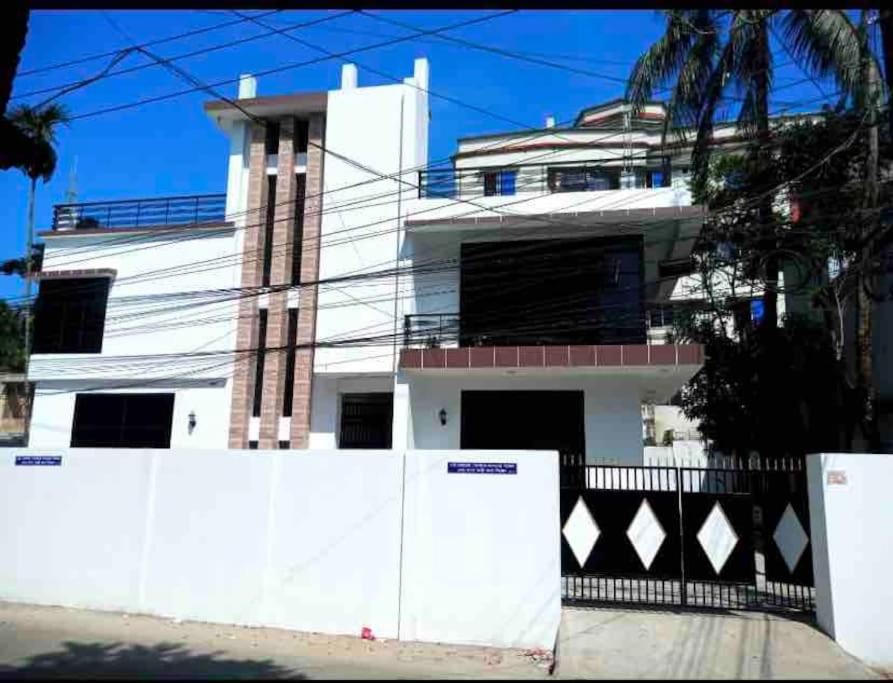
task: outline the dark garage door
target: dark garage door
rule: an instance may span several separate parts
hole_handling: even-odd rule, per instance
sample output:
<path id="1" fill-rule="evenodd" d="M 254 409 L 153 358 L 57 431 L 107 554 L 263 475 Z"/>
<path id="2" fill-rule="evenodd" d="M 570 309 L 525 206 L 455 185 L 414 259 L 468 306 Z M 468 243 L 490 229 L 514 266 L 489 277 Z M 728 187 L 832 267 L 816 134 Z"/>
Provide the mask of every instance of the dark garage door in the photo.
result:
<path id="1" fill-rule="evenodd" d="M 72 432 L 71 447 L 146 448 L 169 448 L 171 432 L 174 401 L 174 393 L 154 393 L 150 394 L 77 394 L 76 399 Z"/>
<path id="2" fill-rule="evenodd" d="M 584 407 L 582 391 L 463 391 L 461 397 L 461 449 L 556 449 L 563 453 L 583 454 L 585 445 L 584 430 Z"/>

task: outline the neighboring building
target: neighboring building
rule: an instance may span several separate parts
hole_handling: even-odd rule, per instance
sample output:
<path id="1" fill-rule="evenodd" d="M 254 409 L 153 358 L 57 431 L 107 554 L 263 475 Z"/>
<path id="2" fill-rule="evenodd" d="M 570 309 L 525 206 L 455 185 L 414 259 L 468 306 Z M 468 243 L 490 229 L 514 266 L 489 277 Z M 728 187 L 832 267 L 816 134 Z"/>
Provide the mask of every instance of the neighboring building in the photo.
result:
<path id="1" fill-rule="evenodd" d="M 700 207 L 691 206 L 685 158 L 661 156 L 662 106 L 656 103 L 631 120 L 622 101 L 584 110 L 573 126 L 461 139 L 452 170 L 428 170 L 428 64 L 416 59 L 414 75 L 398 84 L 359 88 L 355 66 L 344 66 L 340 90 L 258 98 L 254 78 L 242 77 L 238 103 L 209 101 L 204 110 L 231 139 L 226 195 L 58 206 L 46 244 L 30 373 L 36 389 L 30 446 L 116 446 L 274 448 L 546 448 L 633 463 L 643 461 L 642 402 L 666 402 L 704 363 L 701 346 L 666 344 L 648 322 L 674 293 L 704 218 Z"/>

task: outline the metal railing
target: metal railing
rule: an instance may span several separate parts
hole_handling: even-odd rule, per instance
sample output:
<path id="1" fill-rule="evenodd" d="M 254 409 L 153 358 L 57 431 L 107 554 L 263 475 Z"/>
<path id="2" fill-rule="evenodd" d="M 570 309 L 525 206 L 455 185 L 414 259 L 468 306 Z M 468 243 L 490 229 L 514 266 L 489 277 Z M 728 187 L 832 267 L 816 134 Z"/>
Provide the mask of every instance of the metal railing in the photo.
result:
<path id="1" fill-rule="evenodd" d="M 223 221 L 225 217 L 226 194 L 207 194 L 143 199 L 55 205 L 54 209 L 52 230 L 96 229 L 197 224 Z"/>
<path id="2" fill-rule="evenodd" d="M 507 321 L 492 327 L 491 331 L 482 328 L 480 333 L 471 334 L 464 330 L 460 313 L 422 314 L 405 315 L 404 319 L 403 344 L 404 348 L 434 348 L 460 346 L 503 346 L 510 340 L 512 345 L 623 344 L 661 344 L 666 342 L 662 336 L 648 337 L 646 333 L 650 310 L 646 308 L 640 326 L 625 324 L 618 326 L 618 330 L 627 333 L 628 339 L 621 338 L 598 329 L 599 323 L 587 325 L 582 322 L 579 330 L 571 320 L 564 324 L 559 322 L 551 323 L 549 331 L 538 331 L 536 327 L 543 327 L 533 322 L 524 321 L 516 322 Z"/>
<path id="3" fill-rule="evenodd" d="M 638 189 L 670 186 L 671 170 L 669 165 L 634 168 L 630 178 L 624 175 L 620 166 L 607 165 L 603 162 L 576 162 L 555 164 L 520 164 L 503 167 L 496 166 L 488 167 L 430 169 L 419 171 L 418 184 L 420 198 L 453 198 L 461 196 L 497 196 L 528 192 L 550 193 L 573 191 L 599 191 L 617 189 Z"/>

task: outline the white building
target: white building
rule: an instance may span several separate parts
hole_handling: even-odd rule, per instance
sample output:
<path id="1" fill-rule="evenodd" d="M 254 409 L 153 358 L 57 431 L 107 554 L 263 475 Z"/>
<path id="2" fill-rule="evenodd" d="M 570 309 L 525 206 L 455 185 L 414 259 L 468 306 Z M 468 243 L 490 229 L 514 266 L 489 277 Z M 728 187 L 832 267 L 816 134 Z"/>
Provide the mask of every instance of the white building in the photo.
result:
<path id="1" fill-rule="evenodd" d="M 686 159 L 660 156 L 661 105 L 653 104 L 634 121 L 621 101 L 584 110 L 573 126 L 461 139 L 449 170 L 428 170 L 428 63 L 422 58 L 402 84 L 360 87 L 355 66 L 344 66 L 340 90 L 257 97 L 255 79 L 243 76 L 237 101 L 209 101 L 204 110 L 230 138 L 229 173 L 225 195 L 57 207 L 53 229 L 42 233 L 46 245 L 30 374 L 36 386 L 30 446 L 41 448 L 72 446 L 143 446 L 259 448 L 548 448 L 634 463 L 643 460 L 641 403 L 666 401 L 701 367 L 704 352 L 697 345 L 670 345 L 648 329 L 649 313 L 673 295 L 704 217 L 686 190 Z"/>

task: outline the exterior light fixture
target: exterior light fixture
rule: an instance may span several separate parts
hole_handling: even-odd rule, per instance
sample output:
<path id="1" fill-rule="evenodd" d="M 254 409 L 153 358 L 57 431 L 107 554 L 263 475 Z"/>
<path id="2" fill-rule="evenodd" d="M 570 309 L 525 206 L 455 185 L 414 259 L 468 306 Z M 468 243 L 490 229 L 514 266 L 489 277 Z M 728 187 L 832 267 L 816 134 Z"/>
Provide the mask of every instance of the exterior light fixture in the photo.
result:
<path id="1" fill-rule="evenodd" d="M 191 411 L 188 416 L 188 431 L 190 435 L 191 435 L 195 428 L 197 423 L 195 412 Z"/>
<path id="2" fill-rule="evenodd" d="M 439 412 L 439 417 L 441 425 L 446 425 L 447 421 L 447 414 L 446 410 L 442 408 Z"/>

